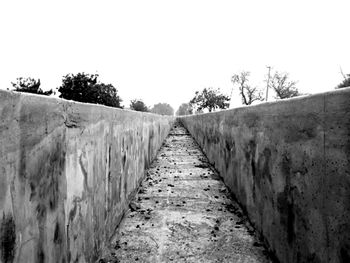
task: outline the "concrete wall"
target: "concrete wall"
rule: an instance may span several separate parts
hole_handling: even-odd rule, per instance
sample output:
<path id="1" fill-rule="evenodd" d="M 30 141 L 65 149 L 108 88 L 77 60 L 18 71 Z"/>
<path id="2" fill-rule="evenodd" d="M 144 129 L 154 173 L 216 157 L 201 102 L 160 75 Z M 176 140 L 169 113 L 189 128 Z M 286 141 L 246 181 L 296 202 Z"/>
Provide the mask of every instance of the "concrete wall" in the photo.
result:
<path id="1" fill-rule="evenodd" d="M 306 97 L 206 114 L 184 117 L 181 120 L 200 145 L 210 160 L 221 174 L 236 197 L 246 210 L 251 220 L 281 262 L 350 262 L 350 95 L 350 88 Z"/>
<path id="2" fill-rule="evenodd" d="M 96 105 L 77 103 L 39 96 L 0 91 L 0 262 L 93 262 L 100 253 L 105 243 L 112 234 L 147 168 L 172 126 L 173 118 L 150 114 L 127 111 Z"/>

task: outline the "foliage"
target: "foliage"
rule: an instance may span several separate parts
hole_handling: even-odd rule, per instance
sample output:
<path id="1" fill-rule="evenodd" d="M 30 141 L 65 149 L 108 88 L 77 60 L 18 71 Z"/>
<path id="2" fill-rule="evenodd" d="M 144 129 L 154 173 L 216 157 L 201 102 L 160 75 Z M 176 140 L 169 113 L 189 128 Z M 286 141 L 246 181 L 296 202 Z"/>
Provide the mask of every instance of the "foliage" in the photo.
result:
<path id="1" fill-rule="evenodd" d="M 211 112 L 217 108 L 222 109 L 228 108 L 229 107 L 229 103 L 227 102 L 231 99 L 228 96 L 221 94 L 219 89 L 207 88 L 209 89 L 205 88 L 200 92 L 198 90 L 195 94 L 195 96 L 190 102 L 191 105 L 195 105 L 197 109 L 197 111 L 200 111 L 206 108 L 210 112 Z"/>
<path id="2" fill-rule="evenodd" d="M 253 87 L 248 84 L 248 78 L 250 74 L 251 73 L 247 71 L 243 71 L 239 74 L 234 74 L 231 79 L 233 83 L 233 85 L 237 84 L 242 100 L 243 105 L 250 105 L 255 101 L 262 101 L 263 99 L 261 92 L 257 87 Z"/>
<path id="3" fill-rule="evenodd" d="M 91 103 L 103 104 L 103 105 L 120 108 L 124 108 L 121 105 L 121 98 L 118 96 L 116 88 L 111 84 L 110 84 L 99 83 L 95 85 L 96 92 L 95 95 L 95 100 L 96 102 L 91 101 Z"/>
<path id="4" fill-rule="evenodd" d="M 97 80 L 99 74 L 87 74 L 83 72 L 75 75 L 69 74 L 63 77 L 62 84 L 58 90 L 61 93 L 59 97 L 64 99 L 71 100 L 88 103 L 102 104 L 108 106 L 122 108 L 121 103 L 122 99 L 118 96 L 116 88 L 111 84 L 106 84 L 102 83 Z"/>
<path id="5" fill-rule="evenodd" d="M 176 113 L 177 116 L 189 115 L 193 114 L 193 110 L 191 104 L 189 103 L 182 103 L 179 107 L 179 108 Z"/>
<path id="6" fill-rule="evenodd" d="M 168 115 L 172 116 L 174 115 L 174 111 L 172 107 L 169 104 L 165 103 L 157 103 L 159 104 L 155 104 L 154 106 L 151 110 L 152 113 L 163 115 Z"/>
<path id="7" fill-rule="evenodd" d="M 148 108 L 142 100 L 139 100 L 135 99 L 131 101 L 130 105 L 130 109 L 135 111 L 148 112 L 149 110 Z"/>
<path id="8" fill-rule="evenodd" d="M 294 97 L 299 96 L 301 95 L 296 87 L 296 81 L 289 81 L 288 78 L 288 74 L 286 73 L 280 73 L 276 71 L 269 81 L 269 88 L 271 88 L 275 91 L 277 100 L 278 99 L 282 99 Z"/>
<path id="9" fill-rule="evenodd" d="M 48 96 L 52 94 L 54 92 L 51 90 L 47 91 L 43 91 L 40 87 L 41 83 L 40 84 L 40 79 L 36 80 L 33 78 L 29 78 L 31 77 L 26 78 L 20 77 L 21 78 L 17 78 L 15 83 L 13 82 L 11 82 L 14 91 L 30 93 L 38 94 L 42 95 L 46 95 Z"/>
<path id="10" fill-rule="evenodd" d="M 344 80 L 335 88 L 338 89 L 348 87 L 350 87 L 350 74 L 346 74 L 346 76 L 344 76 Z"/>

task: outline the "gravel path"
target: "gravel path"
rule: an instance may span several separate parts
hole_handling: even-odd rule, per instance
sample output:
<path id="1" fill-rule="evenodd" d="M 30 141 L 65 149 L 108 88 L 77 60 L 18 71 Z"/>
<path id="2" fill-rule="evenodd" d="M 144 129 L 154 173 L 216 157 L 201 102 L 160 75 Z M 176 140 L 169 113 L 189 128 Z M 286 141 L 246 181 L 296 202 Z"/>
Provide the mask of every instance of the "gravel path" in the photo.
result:
<path id="1" fill-rule="evenodd" d="M 130 209 L 125 215 L 112 242 L 112 253 L 102 261 L 105 262 L 260 262 L 271 262 L 264 247 L 256 238 L 253 229 L 247 221 L 238 205 L 231 198 L 229 192 L 219 176 L 212 168 L 196 142 L 181 124 L 176 124 L 165 141 L 156 158 L 152 164 L 135 198 L 130 205 Z"/>

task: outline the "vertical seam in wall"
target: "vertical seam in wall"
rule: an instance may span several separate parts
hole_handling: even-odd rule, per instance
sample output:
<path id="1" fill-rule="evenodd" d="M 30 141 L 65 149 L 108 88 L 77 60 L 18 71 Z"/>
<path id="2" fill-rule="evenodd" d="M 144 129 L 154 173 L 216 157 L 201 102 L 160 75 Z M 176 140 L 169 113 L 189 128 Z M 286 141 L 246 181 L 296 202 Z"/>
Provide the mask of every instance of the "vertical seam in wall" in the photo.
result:
<path id="1" fill-rule="evenodd" d="M 62 113 L 64 120 L 64 131 L 63 129 L 64 135 L 64 139 L 65 147 L 66 151 L 65 156 L 64 175 L 66 183 L 65 186 L 65 198 L 63 206 L 64 206 L 64 214 L 66 230 L 66 249 L 65 254 L 66 259 L 70 258 L 69 257 L 70 249 L 69 228 L 69 221 L 66 214 L 67 213 L 66 209 L 68 200 L 67 201 L 68 189 L 68 183 L 66 171 L 67 162 L 66 164 L 67 159 L 68 145 L 68 131 L 67 133 L 68 128 L 66 125 L 68 117 L 68 104 L 65 104 L 61 99 L 61 101 L 57 103 L 61 104 Z"/>
<path id="2" fill-rule="evenodd" d="M 323 98 L 323 165 L 322 186 L 322 204 L 324 220 L 325 227 L 326 233 L 326 251 L 327 259 L 329 259 L 329 239 L 328 224 L 326 208 L 325 202 L 326 198 L 326 187 L 325 182 L 327 174 L 327 170 L 326 145 L 326 96 L 324 93 Z"/>

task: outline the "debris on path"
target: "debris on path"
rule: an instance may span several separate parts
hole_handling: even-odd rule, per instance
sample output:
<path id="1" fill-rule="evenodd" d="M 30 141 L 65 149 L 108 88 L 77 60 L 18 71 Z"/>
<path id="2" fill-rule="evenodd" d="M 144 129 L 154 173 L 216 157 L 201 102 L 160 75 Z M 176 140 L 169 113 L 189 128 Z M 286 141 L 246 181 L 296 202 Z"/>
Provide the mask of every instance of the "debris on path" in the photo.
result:
<path id="1" fill-rule="evenodd" d="M 180 124 L 176 124 L 171 131 L 147 173 L 146 177 L 123 219 L 112 241 L 112 253 L 101 262 L 265 262 L 271 262 L 263 244 L 256 238 L 254 230 L 250 225 L 239 206 L 232 199 L 228 190 L 217 173 L 211 166 L 198 145 L 184 127 Z"/>

